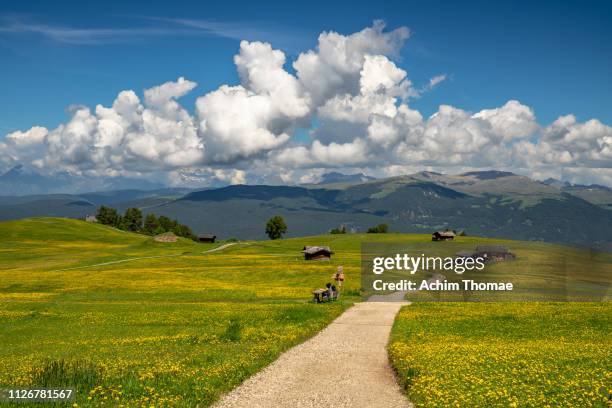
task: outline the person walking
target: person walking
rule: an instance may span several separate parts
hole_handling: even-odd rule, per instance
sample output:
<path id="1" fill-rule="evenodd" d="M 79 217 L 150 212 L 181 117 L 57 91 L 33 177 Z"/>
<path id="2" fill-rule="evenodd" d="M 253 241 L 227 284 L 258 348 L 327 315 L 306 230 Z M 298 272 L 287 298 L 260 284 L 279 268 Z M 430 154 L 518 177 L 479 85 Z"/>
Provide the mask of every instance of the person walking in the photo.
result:
<path id="1" fill-rule="evenodd" d="M 337 272 L 332 275 L 332 279 L 336 282 L 336 286 L 337 290 L 336 298 L 339 298 L 342 286 L 345 279 L 345 276 L 343 272 L 343 266 L 341 265 L 337 267 Z"/>

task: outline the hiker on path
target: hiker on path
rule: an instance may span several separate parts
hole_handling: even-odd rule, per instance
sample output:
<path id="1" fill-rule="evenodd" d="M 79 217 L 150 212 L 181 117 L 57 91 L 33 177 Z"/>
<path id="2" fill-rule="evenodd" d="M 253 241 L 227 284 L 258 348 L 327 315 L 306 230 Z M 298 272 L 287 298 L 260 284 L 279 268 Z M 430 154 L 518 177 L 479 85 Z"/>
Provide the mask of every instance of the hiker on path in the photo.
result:
<path id="1" fill-rule="evenodd" d="M 341 265 L 337 267 L 337 272 L 332 275 L 332 279 L 336 281 L 337 293 L 336 298 L 339 298 L 340 293 L 342 286 L 343 283 L 345 279 L 345 276 L 343 272 L 343 266 Z"/>

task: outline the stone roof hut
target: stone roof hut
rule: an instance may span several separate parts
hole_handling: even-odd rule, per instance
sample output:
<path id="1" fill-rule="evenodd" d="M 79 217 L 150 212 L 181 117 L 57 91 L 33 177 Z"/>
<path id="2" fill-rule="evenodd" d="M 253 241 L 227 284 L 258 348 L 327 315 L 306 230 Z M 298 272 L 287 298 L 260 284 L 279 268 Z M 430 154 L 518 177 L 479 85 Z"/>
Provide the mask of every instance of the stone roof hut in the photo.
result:
<path id="1" fill-rule="evenodd" d="M 330 260 L 333 253 L 329 246 L 304 246 L 302 251 L 305 260 Z"/>

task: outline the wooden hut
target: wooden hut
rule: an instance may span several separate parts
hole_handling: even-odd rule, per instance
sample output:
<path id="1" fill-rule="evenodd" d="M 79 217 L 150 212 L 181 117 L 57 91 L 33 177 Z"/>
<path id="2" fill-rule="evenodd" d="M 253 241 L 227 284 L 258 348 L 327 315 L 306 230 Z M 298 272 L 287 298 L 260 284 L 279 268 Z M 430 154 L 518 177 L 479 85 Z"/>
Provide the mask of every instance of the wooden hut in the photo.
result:
<path id="1" fill-rule="evenodd" d="M 331 247 L 325 246 L 304 246 L 302 251 L 305 260 L 330 260 L 333 253 L 330 248 Z"/>
<path id="2" fill-rule="evenodd" d="M 203 243 L 214 243 L 216 239 L 216 235 L 212 234 L 199 234 L 198 237 L 198 242 Z"/>
<path id="3" fill-rule="evenodd" d="M 445 230 L 443 231 L 437 231 L 432 234 L 432 241 L 441 241 L 452 240 L 455 238 L 456 234 L 453 230 Z"/>

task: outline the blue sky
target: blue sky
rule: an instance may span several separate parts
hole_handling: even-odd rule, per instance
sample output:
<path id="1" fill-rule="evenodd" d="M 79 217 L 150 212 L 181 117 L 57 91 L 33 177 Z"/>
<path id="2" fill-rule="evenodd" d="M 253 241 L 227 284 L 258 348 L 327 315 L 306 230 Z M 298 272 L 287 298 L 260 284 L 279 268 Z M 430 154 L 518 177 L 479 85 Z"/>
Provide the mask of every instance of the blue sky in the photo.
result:
<path id="1" fill-rule="evenodd" d="M 70 104 L 110 105 L 119 91 L 130 88 L 138 91 L 183 76 L 198 83 L 198 88 L 181 102 L 190 110 L 196 97 L 224 83 L 237 83 L 237 77 L 232 57 L 237 52 L 240 38 L 265 40 L 286 51 L 290 59 L 299 52 L 315 46 L 318 33 L 327 29 L 349 34 L 371 24 L 374 19 L 384 19 L 390 28 L 407 25 L 413 33 L 396 62 L 417 86 L 435 75 L 447 74 L 450 78 L 432 92 L 413 102 L 413 106 L 427 116 L 443 103 L 471 111 L 502 104 L 509 99 L 516 99 L 533 108 L 540 123 L 548 124 L 561 114 L 574 113 L 580 121 L 595 117 L 607 124 L 612 123 L 612 83 L 610 76 L 612 69 L 612 6 L 611 2 L 444 2 L 440 1 L 330 2 L 220 2 L 111 2 L 89 5 L 81 1 L 35 1 L 13 2 L 1 1 L 1 25 L 44 26 L 48 29 L 81 30 L 108 29 L 109 35 L 77 35 L 67 39 L 28 30 L 0 31 L 0 75 L 2 82 L 0 97 L 0 134 L 39 125 L 54 127 L 67 119 L 66 109 Z M 199 20 L 217 28 L 213 30 L 194 30 L 154 18 Z"/>
<path id="2" fill-rule="evenodd" d="M 603 1 L 581 2 L 400 1 L 292 2 L 162 2 L 0 1 L 0 173 L 19 163 L 47 174 L 66 172 L 81 177 L 129 177 L 176 185 L 214 183 L 311 182 L 332 169 L 384 177 L 427 169 L 450 173 L 497 168 L 540 179 L 554 177 L 573 182 L 612 185 L 612 40 L 612 2 Z M 435 86 L 427 86 L 435 77 L 444 78 Z"/>

